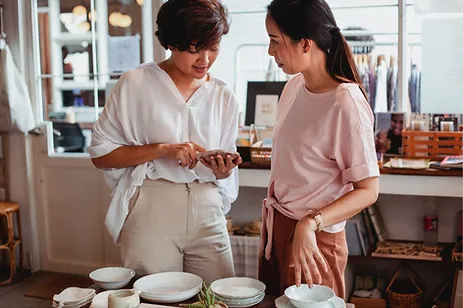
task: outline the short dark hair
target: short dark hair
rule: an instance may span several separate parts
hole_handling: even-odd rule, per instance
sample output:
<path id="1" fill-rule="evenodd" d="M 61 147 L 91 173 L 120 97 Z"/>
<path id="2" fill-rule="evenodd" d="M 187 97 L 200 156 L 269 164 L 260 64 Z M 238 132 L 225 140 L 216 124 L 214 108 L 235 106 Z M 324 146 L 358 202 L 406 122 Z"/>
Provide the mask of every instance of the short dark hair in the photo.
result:
<path id="1" fill-rule="evenodd" d="M 221 37 L 229 32 L 229 28 L 228 13 L 225 7 L 217 0 L 169 0 L 161 6 L 160 10 L 157 17 L 157 28 L 156 35 L 161 45 L 166 49 L 172 47 L 181 51 L 185 51 L 190 49 L 193 44 L 198 50 L 206 48 L 207 49 L 220 42 Z"/>

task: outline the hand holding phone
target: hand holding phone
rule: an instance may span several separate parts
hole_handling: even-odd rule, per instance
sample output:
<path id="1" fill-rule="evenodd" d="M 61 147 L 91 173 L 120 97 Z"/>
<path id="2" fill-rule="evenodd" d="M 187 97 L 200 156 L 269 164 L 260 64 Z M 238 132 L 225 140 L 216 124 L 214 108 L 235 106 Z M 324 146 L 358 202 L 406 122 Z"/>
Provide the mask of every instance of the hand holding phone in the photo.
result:
<path id="1" fill-rule="evenodd" d="M 213 171 L 217 175 L 228 175 L 230 171 L 242 162 L 242 160 L 239 153 L 223 150 L 214 150 L 198 153 L 197 156 L 201 163 Z"/>

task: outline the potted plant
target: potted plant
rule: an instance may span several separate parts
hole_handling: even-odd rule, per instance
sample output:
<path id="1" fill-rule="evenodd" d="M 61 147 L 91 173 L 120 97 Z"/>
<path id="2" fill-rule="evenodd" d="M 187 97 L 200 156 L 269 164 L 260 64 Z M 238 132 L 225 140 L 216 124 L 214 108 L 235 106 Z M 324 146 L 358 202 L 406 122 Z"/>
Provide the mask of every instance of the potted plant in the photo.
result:
<path id="1" fill-rule="evenodd" d="M 198 301 L 195 302 L 191 304 L 183 304 L 179 305 L 182 307 L 195 308 L 228 308 L 228 306 L 224 303 L 220 301 L 216 300 L 215 296 L 212 290 L 203 282 L 202 289 L 198 295 Z"/>

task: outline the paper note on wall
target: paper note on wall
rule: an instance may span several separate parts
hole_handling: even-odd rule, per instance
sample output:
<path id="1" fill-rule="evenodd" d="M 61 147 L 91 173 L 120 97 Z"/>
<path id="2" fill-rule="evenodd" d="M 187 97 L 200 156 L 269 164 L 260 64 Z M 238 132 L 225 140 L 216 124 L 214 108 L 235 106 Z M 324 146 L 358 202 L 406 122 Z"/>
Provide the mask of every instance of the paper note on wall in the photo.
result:
<path id="1" fill-rule="evenodd" d="M 110 72 L 124 72 L 131 69 L 137 68 L 140 64 L 140 35 L 131 36 L 108 37 L 108 53 L 109 57 L 108 66 Z"/>
<path id="2" fill-rule="evenodd" d="M 256 95 L 255 114 L 254 120 L 254 124 L 258 126 L 268 126 L 273 127 L 275 124 L 277 116 L 277 111 L 278 95 Z"/>

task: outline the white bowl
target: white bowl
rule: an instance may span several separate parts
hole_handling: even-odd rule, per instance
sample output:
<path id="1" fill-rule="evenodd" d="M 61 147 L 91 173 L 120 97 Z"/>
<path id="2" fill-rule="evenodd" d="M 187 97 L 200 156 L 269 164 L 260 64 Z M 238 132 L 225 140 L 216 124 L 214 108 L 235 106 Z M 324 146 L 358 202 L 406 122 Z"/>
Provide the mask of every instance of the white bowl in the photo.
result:
<path id="1" fill-rule="evenodd" d="M 289 299 L 294 306 L 298 308 L 318 308 L 333 307 L 331 301 L 335 296 L 334 291 L 330 288 L 326 286 L 314 284 L 310 289 L 307 284 L 301 284 L 298 288 L 294 285 L 289 287 L 285 290 L 285 294 Z"/>
<path id="2" fill-rule="evenodd" d="M 134 284 L 134 288 L 141 291 L 140 297 L 152 302 L 165 303 L 173 303 L 180 302 L 193 297 L 201 290 L 203 280 L 198 276 L 190 273 L 178 272 L 164 272 L 145 276 L 137 280 Z"/>
<path id="3" fill-rule="evenodd" d="M 224 298 L 233 299 L 246 299 L 257 296 L 260 293 L 264 293 L 266 288 L 265 284 L 258 280 L 252 278 L 242 277 L 231 277 L 217 280 L 212 283 L 210 287 L 213 292 L 219 296 Z"/>
<path id="4" fill-rule="evenodd" d="M 125 287 L 135 275 L 135 271 L 131 269 L 119 267 L 104 267 L 106 268 L 101 268 L 94 271 L 89 274 L 89 276 L 97 285 L 106 290 L 110 290 L 119 289 Z"/>

